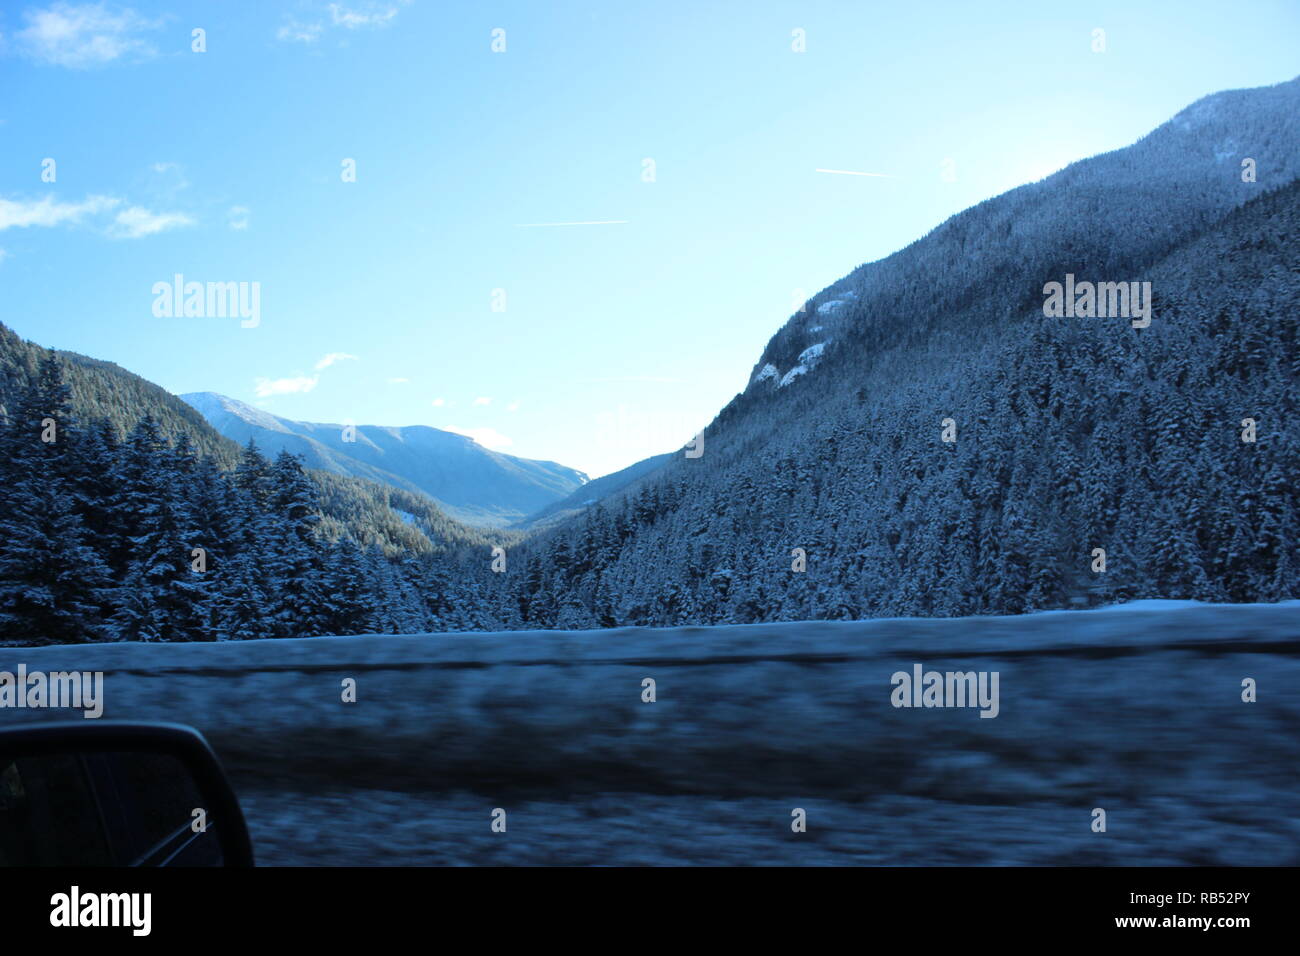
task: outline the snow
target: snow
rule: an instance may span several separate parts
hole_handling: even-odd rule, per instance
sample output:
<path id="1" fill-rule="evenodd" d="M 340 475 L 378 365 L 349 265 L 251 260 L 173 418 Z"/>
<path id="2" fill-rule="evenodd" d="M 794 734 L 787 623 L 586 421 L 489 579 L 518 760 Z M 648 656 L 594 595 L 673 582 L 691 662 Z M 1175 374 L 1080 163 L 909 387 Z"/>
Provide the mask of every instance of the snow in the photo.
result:
<path id="1" fill-rule="evenodd" d="M 232 419 L 275 432 L 287 434 L 291 432 L 285 421 L 268 412 L 227 396 L 211 392 L 184 393 L 177 397 L 201 413 L 204 418 L 218 427 L 225 425 L 227 419 Z"/>
<path id="2" fill-rule="evenodd" d="M 779 373 L 776 367 L 769 363 L 766 363 L 754 379 L 755 383 L 761 382 L 767 379 L 777 377 Z"/>
<path id="3" fill-rule="evenodd" d="M 857 299 L 857 293 L 851 289 L 842 293 L 836 298 L 825 301 L 818 305 L 816 311 L 818 315 L 830 316 L 836 314 L 847 304 L 851 301 Z"/>
<path id="4" fill-rule="evenodd" d="M 1214 146 L 1214 156 L 1216 162 L 1221 163 L 1227 160 L 1240 158 L 1243 154 L 1240 147 L 1234 138 L 1229 137 Z"/>
<path id="5" fill-rule="evenodd" d="M 790 384 L 795 378 L 808 372 L 808 367 L 803 365 L 796 365 L 782 377 L 778 384 L 778 387 L 784 387 Z"/>
<path id="6" fill-rule="evenodd" d="M 213 743 L 236 783 L 262 863 L 715 863 L 1293 865 L 1300 861 L 1300 800 L 1293 772 L 1300 758 L 1300 601 L 1274 605 L 1207 605 L 1190 602 L 1142 602 L 1099 610 L 998 617 L 783 623 L 741 626 L 346 637 L 209 644 L 110 644 L 0 650 L 0 670 L 103 670 L 105 718 L 173 720 L 199 727 Z M 997 670 L 1001 675 L 999 717 L 981 720 L 975 710 L 892 708 L 890 676 L 918 662 L 933 670 Z M 13 710 L 0 714 L 7 723 L 61 717 L 49 711 Z M 793 807 L 808 810 L 809 834 L 789 832 Z M 1108 810 L 1108 833 L 1090 832 L 1091 809 Z M 490 833 L 490 812 L 507 808 L 507 834 Z M 1259 703 L 1240 701 L 1243 677 L 1258 681 Z M 339 685 L 356 678 L 358 702 L 342 704 Z M 643 678 L 656 679 L 656 702 L 641 702 Z"/>
<path id="7" fill-rule="evenodd" d="M 1103 612 L 1120 611 L 1140 612 L 1153 611 L 1159 612 L 1197 607 L 1206 607 L 1211 606 L 1198 601 L 1188 600 L 1158 599 L 1144 599 L 1132 601 L 1122 604 L 1109 605 L 1095 610 Z M 1296 604 L 1300 602 L 1284 602 L 1284 604 Z M 1237 605 L 1242 607 L 1256 605 Z"/>
<path id="8" fill-rule="evenodd" d="M 799 354 L 798 364 L 812 366 L 821 358 L 826 346 L 829 342 L 823 342 L 812 345 Z"/>
<path id="9" fill-rule="evenodd" d="M 785 374 L 778 383 L 778 388 L 787 386 L 799 376 L 806 374 L 820 361 L 828 342 L 817 343 L 807 348 L 800 354 L 797 365 Z M 764 368 L 773 368 L 769 364 Z"/>
<path id="10" fill-rule="evenodd" d="M 1170 122 L 1175 126 L 1185 131 L 1192 131 L 1200 128 L 1219 118 L 1222 93 L 1205 97 L 1189 106 L 1174 116 Z"/>

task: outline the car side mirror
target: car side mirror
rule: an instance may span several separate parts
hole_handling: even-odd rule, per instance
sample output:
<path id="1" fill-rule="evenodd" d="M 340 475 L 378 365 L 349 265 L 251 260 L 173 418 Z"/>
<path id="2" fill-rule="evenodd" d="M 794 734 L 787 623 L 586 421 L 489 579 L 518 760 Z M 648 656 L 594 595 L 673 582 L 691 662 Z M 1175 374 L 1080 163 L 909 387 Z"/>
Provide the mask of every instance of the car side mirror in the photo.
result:
<path id="1" fill-rule="evenodd" d="M 252 866 L 252 849 L 242 812 L 215 754 L 197 730 L 173 724 L 102 721 L 91 724 L 45 724 L 0 731 L 0 866 Z"/>

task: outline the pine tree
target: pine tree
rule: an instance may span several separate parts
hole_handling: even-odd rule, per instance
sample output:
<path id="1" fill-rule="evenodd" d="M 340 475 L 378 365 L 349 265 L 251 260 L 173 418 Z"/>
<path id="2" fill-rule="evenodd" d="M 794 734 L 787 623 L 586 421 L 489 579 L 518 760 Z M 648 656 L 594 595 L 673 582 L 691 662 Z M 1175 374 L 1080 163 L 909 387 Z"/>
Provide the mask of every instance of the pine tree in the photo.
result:
<path id="1" fill-rule="evenodd" d="M 0 429 L 0 446 L 5 460 L 5 481 L 0 493 L 0 625 L 10 639 L 74 643 L 104 639 L 108 635 L 99 612 L 112 581 L 76 509 L 75 480 L 77 464 L 74 457 L 75 425 L 69 406 L 70 393 L 57 360 L 51 354 L 42 361 L 36 381 L 18 400 L 13 416 Z"/>
<path id="2" fill-rule="evenodd" d="M 7 512 L 0 526 L 0 629 L 8 639 L 76 643 L 104 640 L 111 636 L 99 611 L 111 582 L 108 570 L 88 541 L 84 525 L 58 482 L 35 480 L 8 487 L 6 497 Z"/>
<path id="3" fill-rule="evenodd" d="M 300 460 L 283 451 L 266 474 L 267 505 L 270 510 L 266 524 L 269 533 L 266 590 L 271 601 L 267 614 L 276 637 L 316 636 L 327 632 L 329 625 L 325 596 L 322 589 L 324 562 L 315 539 L 315 531 L 320 519 L 314 486 L 303 470 Z"/>

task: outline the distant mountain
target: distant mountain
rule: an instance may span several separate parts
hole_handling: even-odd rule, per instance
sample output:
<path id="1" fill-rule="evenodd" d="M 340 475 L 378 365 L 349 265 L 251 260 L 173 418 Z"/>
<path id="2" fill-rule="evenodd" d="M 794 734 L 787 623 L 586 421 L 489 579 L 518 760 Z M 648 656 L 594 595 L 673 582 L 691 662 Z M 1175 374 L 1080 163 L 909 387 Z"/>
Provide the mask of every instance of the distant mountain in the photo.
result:
<path id="1" fill-rule="evenodd" d="M 565 520 L 628 488 L 667 463 L 673 457 L 669 452 L 642 460 L 624 469 L 590 481 L 567 497 L 551 504 L 510 527 L 535 532 Z"/>
<path id="2" fill-rule="evenodd" d="M 24 339 L 0 323 L 0 421 L 8 417 L 16 396 L 36 379 L 39 363 L 52 352 L 63 363 L 76 417 L 84 423 L 107 420 L 121 438 L 148 414 L 157 421 L 162 436 L 171 442 L 187 436 L 196 451 L 226 470 L 233 468 L 240 458 L 240 446 L 217 432 L 197 410 L 159 386 L 111 362 L 63 350 L 50 350 Z M 345 535 L 363 546 L 377 545 L 385 550 L 421 552 L 449 547 L 486 546 L 489 540 L 480 529 L 467 527 L 445 515 L 431 499 L 416 489 L 396 489 L 389 484 L 317 470 L 310 473 L 320 489 L 323 514 L 322 531 L 328 539 Z"/>
<path id="3" fill-rule="evenodd" d="M 222 435 L 242 445 L 253 439 L 267 454 L 285 450 L 303 456 L 308 467 L 379 482 L 432 497 L 448 515 L 466 523 L 503 528 L 569 496 L 588 482 L 586 474 L 556 463 L 515 457 L 488 450 L 467 436 L 426 426 L 393 427 L 361 425 L 345 434 L 344 425 L 292 421 L 214 392 L 183 394 L 180 398 L 199 412 Z"/>

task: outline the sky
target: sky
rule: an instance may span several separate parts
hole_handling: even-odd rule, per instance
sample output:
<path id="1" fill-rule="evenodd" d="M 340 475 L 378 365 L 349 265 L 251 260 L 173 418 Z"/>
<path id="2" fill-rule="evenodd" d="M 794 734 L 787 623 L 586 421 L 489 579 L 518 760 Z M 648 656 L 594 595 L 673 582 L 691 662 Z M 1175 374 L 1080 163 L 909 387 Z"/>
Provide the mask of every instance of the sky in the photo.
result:
<path id="1" fill-rule="evenodd" d="M 1087 3 L 665 2 L 319 2 L 78 4 L 0 1 L 0 321 L 30 340 L 112 361 L 176 393 L 213 390 L 293 420 L 451 428 L 507 454 L 557 461 L 597 477 L 682 444 L 745 386 L 764 345 L 803 301 L 859 265 L 893 253 L 962 209 L 1086 157 L 1128 145 L 1204 94 L 1286 81 L 1300 73 L 1300 2 Z M 242 283 L 257 317 L 167 314 L 175 275 L 187 283 Z"/>

